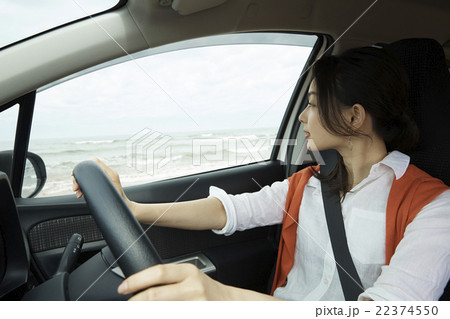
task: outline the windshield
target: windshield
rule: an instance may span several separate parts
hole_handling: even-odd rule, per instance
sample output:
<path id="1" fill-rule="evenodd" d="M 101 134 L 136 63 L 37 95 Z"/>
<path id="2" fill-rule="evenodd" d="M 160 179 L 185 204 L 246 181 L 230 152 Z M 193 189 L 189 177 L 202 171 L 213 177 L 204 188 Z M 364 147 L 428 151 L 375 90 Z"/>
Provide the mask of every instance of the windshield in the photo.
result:
<path id="1" fill-rule="evenodd" d="M 0 0 L 0 10 L 2 18 L 0 20 L 0 48 L 42 32 L 75 20 L 82 18 L 110 9 L 120 2 L 117 0 L 18 0 Z"/>

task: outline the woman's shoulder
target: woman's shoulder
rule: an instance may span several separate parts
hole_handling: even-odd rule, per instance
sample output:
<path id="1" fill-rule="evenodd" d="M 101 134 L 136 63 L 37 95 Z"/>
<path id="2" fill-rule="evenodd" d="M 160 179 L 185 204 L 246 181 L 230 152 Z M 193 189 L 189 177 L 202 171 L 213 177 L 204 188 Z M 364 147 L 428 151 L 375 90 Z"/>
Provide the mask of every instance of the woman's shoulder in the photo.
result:
<path id="1" fill-rule="evenodd" d="M 306 183 L 310 178 L 320 170 L 320 165 L 316 165 L 314 166 L 309 166 L 305 168 L 304 168 L 290 176 L 288 179 L 290 185 L 296 185 L 302 182 Z"/>
<path id="2" fill-rule="evenodd" d="M 431 176 L 426 172 L 411 163 L 405 173 L 401 178 L 393 182 L 390 194 L 391 203 L 397 202 L 399 204 L 403 202 L 408 203 L 409 207 L 413 207 L 417 206 L 419 209 L 444 192 L 450 189 L 446 184 L 439 179 Z M 404 200 L 405 198 L 409 198 L 409 200 Z"/>
<path id="3" fill-rule="evenodd" d="M 441 184 L 444 186 L 448 186 L 444 184 L 444 182 L 439 179 L 432 176 L 423 170 L 413 164 L 409 164 L 405 174 L 397 181 L 409 184 L 414 183 L 419 184 L 428 183 L 432 183 Z"/>

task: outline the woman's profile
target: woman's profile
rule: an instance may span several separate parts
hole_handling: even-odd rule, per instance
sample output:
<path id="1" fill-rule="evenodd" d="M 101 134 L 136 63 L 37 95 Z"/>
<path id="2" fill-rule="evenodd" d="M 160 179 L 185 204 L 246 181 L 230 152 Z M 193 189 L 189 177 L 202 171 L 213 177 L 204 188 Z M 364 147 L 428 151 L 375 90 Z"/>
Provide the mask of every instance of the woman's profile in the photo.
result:
<path id="1" fill-rule="evenodd" d="M 221 189 L 211 186 L 209 198 L 171 204 L 142 204 L 130 201 L 122 189 L 118 174 L 97 160 L 111 179 L 133 213 L 140 222 L 178 228 L 197 230 L 211 229 L 218 234 L 228 235 L 250 228 L 282 223 L 281 237 L 272 295 L 227 286 L 212 279 L 191 265 L 160 265 L 149 268 L 126 279 L 117 290 L 123 294 L 136 293 L 131 300 L 345 300 L 338 274 L 326 221 L 322 193 L 322 183 L 326 183 L 332 191 L 339 195 L 348 247 L 363 289 L 357 300 L 438 300 L 449 278 L 449 259 L 450 223 L 447 212 L 450 205 L 450 192 L 447 186 L 410 163 L 407 153 L 418 141 L 419 132 L 408 107 L 409 79 L 398 61 L 383 49 L 370 47 L 349 50 L 337 56 L 323 57 L 314 64 L 308 94 L 308 105 L 299 116 L 310 151 L 334 149 L 340 154 L 337 163 L 328 175 L 321 173 L 319 166 L 307 167 L 284 180 L 262 188 L 259 192 L 230 195 Z M 79 198 L 83 194 L 74 179 L 74 190 Z"/>

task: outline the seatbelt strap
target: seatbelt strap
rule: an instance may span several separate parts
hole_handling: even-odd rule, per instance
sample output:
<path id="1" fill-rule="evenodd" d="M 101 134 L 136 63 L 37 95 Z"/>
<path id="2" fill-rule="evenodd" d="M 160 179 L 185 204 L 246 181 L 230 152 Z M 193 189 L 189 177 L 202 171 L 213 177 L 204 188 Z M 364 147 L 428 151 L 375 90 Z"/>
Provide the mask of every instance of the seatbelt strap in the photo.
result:
<path id="1" fill-rule="evenodd" d="M 329 185 L 325 182 L 321 182 L 322 190 L 322 194 L 327 224 L 335 260 L 341 284 L 346 301 L 356 301 L 358 297 L 363 291 L 363 287 L 349 251 L 344 225 L 339 196 L 337 193 L 331 193 Z"/>

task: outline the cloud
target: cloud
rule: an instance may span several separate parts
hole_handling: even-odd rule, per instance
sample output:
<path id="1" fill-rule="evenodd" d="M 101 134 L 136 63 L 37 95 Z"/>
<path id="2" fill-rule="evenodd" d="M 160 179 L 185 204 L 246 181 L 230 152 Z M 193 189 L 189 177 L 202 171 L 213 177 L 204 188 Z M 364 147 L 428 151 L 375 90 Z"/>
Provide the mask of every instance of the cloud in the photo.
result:
<path id="1" fill-rule="evenodd" d="M 135 62 L 130 61 L 94 72 L 82 76 L 55 86 L 38 94 L 33 130 L 33 136 L 46 138 L 50 131 L 56 131 L 65 136 L 84 136 L 130 134 L 147 127 L 164 131 L 181 131 L 242 128 L 252 126 L 262 116 L 254 127 L 278 126 L 296 82 L 311 49 L 303 47 L 291 47 L 272 45 L 232 45 L 191 49 L 144 57 Z"/>

